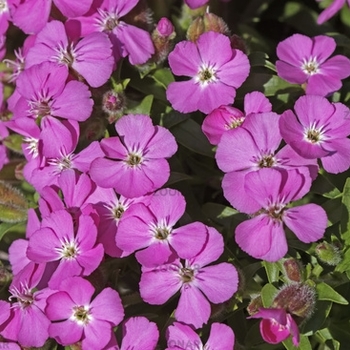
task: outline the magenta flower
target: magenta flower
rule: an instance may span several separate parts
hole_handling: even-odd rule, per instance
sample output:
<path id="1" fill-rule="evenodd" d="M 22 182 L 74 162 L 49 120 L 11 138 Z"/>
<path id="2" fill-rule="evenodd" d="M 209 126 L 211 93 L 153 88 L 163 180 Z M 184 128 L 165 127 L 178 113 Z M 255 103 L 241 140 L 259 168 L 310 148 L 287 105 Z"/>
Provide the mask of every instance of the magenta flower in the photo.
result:
<path id="1" fill-rule="evenodd" d="M 222 235 L 213 228 L 208 227 L 208 239 L 206 244 L 200 253 L 196 256 L 181 263 L 179 259 L 175 259 L 171 262 L 156 268 L 149 268 L 143 267 L 140 283 L 140 292 L 142 299 L 150 304 L 159 305 L 163 304 L 179 291 L 181 293 L 178 305 L 175 314 L 176 320 L 191 325 L 196 328 L 200 328 L 205 323 L 207 323 L 211 312 L 210 302 L 217 304 L 222 303 L 230 299 L 237 290 L 238 286 L 238 275 L 234 266 L 226 262 L 208 266 L 212 262 L 218 259 L 223 252 L 224 246 Z"/>
<path id="2" fill-rule="evenodd" d="M 332 17 L 339 11 L 340 11 L 343 6 L 347 3 L 347 7 L 348 5 L 350 8 L 350 0 L 333 0 L 327 8 L 322 11 L 317 20 L 318 25 L 319 24 L 322 24 L 328 20 Z M 320 1 L 322 0 L 318 0 L 316 1 Z"/>
<path id="3" fill-rule="evenodd" d="M 209 113 L 214 109 L 222 105 L 233 103 L 237 88 L 243 83 L 248 76 L 250 68 L 249 62 L 247 56 L 239 50 L 232 49 L 229 38 L 222 34 L 214 32 L 206 32 L 200 36 L 197 42 L 183 41 L 177 44 L 174 49 L 169 55 L 169 63 L 172 71 L 175 75 L 191 77 L 191 80 L 170 83 L 166 92 L 167 98 L 175 109 L 183 113 L 191 112 L 199 110 L 205 113 Z M 220 55 L 216 54 L 220 51 Z M 191 96 L 190 100 L 187 96 Z"/>
<path id="4" fill-rule="evenodd" d="M 213 110 L 204 120 L 202 126 L 203 133 L 206 135 L 210 143 L 214 145 L 218 144 L 222 135 L 225 131 L 233 129 L 242 125 L 246 117 L 254 113 L 272 112 L 272 105 L 262 92 L 255 91 L 245 95 L 244 100 L 244 113 L 235 107 L 227 106 L 221 106 Z"/>
<path id="5" fill-rule="evenodd" d="M 98 267 L 102 260 L 104 252 L 101 244 L 96 244 L 97 230 L 94 221 L 90 216 L 84 215 L 80 216 L 78 222 L 74 225 L 73 220 L 70 214 L 64 210 L 60 210 L 50 214 L 50 216 L 43 218 L 41 228 L 34 233 L 30 237 L 27 251 L 27 255 L 29 259 L 37 263 L 57 262 L 57 268 L 53 273 L 49 282 L 50 288 L 56 288 L 63 279 L 72 276 L 88 276 Z"/>
<path id="6" fill-rule="evenodd" d="M 14 24 L 23 30 L 27 34 L 36 34 L 47 24 L 51 10 L 52 2 L 64 16 L 69 18 L 73 17 L 80 16 L 87 12 L 92 4 L 93 0 L 72 1 L 62 0 L 48 0 L 44 1 L 40 0 L 33 0 L 29 1 L 21 1 L 15 8 L 13 15 L 13 20 Z"/>
<path id="7" fill-rule="evenodd" d="M 93 101 L 91 98 L 91 93 L 86 85 L 80 82 L 72 80 L 66 83 L 68 76 L 68 72 L 66 68 L 50 62 L 46 62 L 41 64 L 33 66 L 23 71 L 16 81 L 17 91 L 21 95 L 16 104 L 13 111 L 15 119 L 25 117 L 38 118 L 48 116 L 53 116 L 71 120 L 84 121 L 89 117 L 92 111 Z"/>
<path id="8" fill-rule="evenodd" d="M 285 340 L 291 336 L 293 344 L 297 347 L 299 344 L 300 339 L 298 327 L 291 315 L 283 309 L 265 308 L 260 308 L 257 313 L 248 318 L 262 318 L 260 325 L 260 331 L 261 335 L 266 342 L 272 344 L 276 344 L 281 342 Z"/>
<path id="9" fill-rule="evenodd" d="M 155 350 L 158 341 L 159 335 L 159 331 L 156 324 L 154 322 L 150 322 L 147 318 L 143 317 L 132 317 L 125 321 L 122 326 L 123 330 L 123 337 L 121 345 L 117 350 Z"/>
<path id="10" fill-rule="evenodd" d="M 216 323 L 212 324 L 208 340 L 204 345 L 196 332 L 189 326 L 178 322 L 174 322 L 174 324 L 168 327 L 166 334 L 167 342 L 167 346 L 166 350 L 179 349 L 183 350 L 190 349 L 211 349 L 230 350 L 234 349 L 235 336 L 232 329 L 228 326 L 224 324 Z"/>
<path id="11" fill-rule="evenodd" d="M 108 37 L 105 33 L 92 33 L 83 37 L 81 40 L 72 40 L 67 34 L 63 23 L 58 21 L 51 21 L 44 27 L 36 37 L 35 44 L 28 52 L 26 59 L 26 68 L 46 61 L 53 62 L 59 66 L 64 66 L 68 72 L 69 69 L 75 71 L 75 75 L 81 75 L 91 87 L 99 87 L 108 81 L 112 73 L 114 64 L 111 47 L 111 43 Z"/>
<path id="12" fill-rule="evenodd" d="M 116 62 L 122 57 L 128 56 L 129 60 L 132 65 L 144 64 L 151 56 L 154 52 L 154 47 L 149 33 L 142 29 L 125 22 L 125 18 L 129 13 L 139 2 L 139 0 L 104 0 L 100 1 L 95 1 L 87 14 L 82 17 L 75 18 L 67 23 L 68 30 L 78 36 L 85 36 L 93 32 L 103 32 L 107 34 L 113 45 L 114 58 Z"/>
<path id="13" fill-rule="evenodd" d="M 162 196 L 163 190 L 155 192 L 147 206 L 141 203 L 135 205 L 129 209 L 127 217 L 120 222 L 116 239 L 117 246 L 124 251 L 122 256 L 126 256 L 138 250 L 135 255 L 139 263 L 147 267 L 156 267 L 167 262 L 170 256 L 175 252 L 180 258 L 189 259 L 198 254 L 201 250 L 207 239 L 207 230 L 205 225 L 199 222 L 191 223 L 180 227 L 174 228 L 175 224 L 184 215 L 186 203 L 180 192 L 170 189 L 165 189 L 166 193 Z"/>
<path id="14" fill-rule="evenodd" d="M 192 9 L 198 8 L 206 4 L 210 0 L 185 0 L 185 2 L 187 5 L 188 6 Z"/>
<path id="15" fill-rule="evenodd" d="M 340 89 L 342 85 L 341 80 L 347 78 L 350 74 L 350 60 L 346 57 L 342 55 L 337 55 L 329 59 L 336 47 L 336 43 L 333 38 L 321 35 L 311 38 L 301 34 L 295 34 L 279 43 L 277 47 L 277 55 L 279 59 L 276 63 L 277 72 L 280 77 L 289 82 L 295 84 L 306 84 L 306 94 L 320 95 L 325 96 Z"/>
<path id="16" fill-rule="evenodd" d="M 241 223 L 237 227 L 235 231 L 235 240 L 242 250 L 255 258 L 274 262 L 284 257 L 288 249 L 286 238 L 283 226 L 284 224 L 296 235 L 298 239 L 305 243 L 314 242 L 323 237 L 327 224 L 327 214 L 321 206 L 311 203 L 299 206 L 288 208 L 287 205 L 291 202 L 302 198 L 309 191 L 310 185 L 310 181 L 308 188 L 304 186 L 305 180 L 305 175 L 296 170 L 279 170 L 268 168 L 264 168 L 256 172 L 252 172 L 246 175 L 245 180 L 245 189 L 248 196 L 252 197 L 255 201 L 259 203 L 260 207 L 252 218 Z"/>
<path id="17" fill-rule="evenodd" d="M 153 126 L 151 118 L 146 115 L 126 115 L 116 122 L 115 127 L 119 137 L 111 137 L 103 139 L 100 144 L 102 150 L 105 154 L 104 158 L 98 158 L 92 162 L 90 172 L 91 178 L 100 186 L 104 188 L 113 188 L 120 194 L 128 198 L 139 197 L 157 189 L 164 185 L 170 175 L 170 170 L 169 165 L 165 158 L 171 157 L 177 151 L 177 145 L 174 137 L 166 128 L 159 126 Z"/>
<path id="18" fill-rule="evenodd" d="M 45 313 L 44 310 L 46 306 L 46 300 L 53 292 L 52 290 L 46 289 L 34 292 L 36 285 L 28 285 L 25 280 L 23 282 L 11 286 L 10 291 L 11 295 L 9 299 L 11 300 L 10 314 L 6 321 L 0 324 L 0 333 L 5 339 L 17 342 L 24 347 L 42 347 L 49 337 L 49 328 L 50 322 Z M 4 314 L 7 315 L 6 310 L 6 305 L 4 308 Z M 1 314 L 3 312 L 1 308 Z"/>
<path id="19" fill-rule="evenodd" d="M 299 154 L 303 157 L 310 159 L 320 158 L 323 166 L 326 171 L 330 173 L 338 173 L 346 171 L 350 166 L 350 140 L 348 137 L 350 134 L 350 109 L 341 103 L 330 103 L 326 98 L 318 96 L 302 96 L 296 102 L 294 108 L 296 115 L 290 110 L 283 113 L 280 120 L 280 131 L 285 141 Z"/>
<path id="20" fill-rule="evenodd" d="M 129 209 L 133 207 L 134 204 L 142 202 L 140 203 L 148 204 L 149 198 L 144 196 L 135 198 L 127 198 L 118 194 L 112 189 L 103 189 L 97 186 L 97 189 L 90 200 L 94 198 L 94 208 L 97 212 L 100 218 L 98 229 L 98 236 L 97 241 L 103 245 L 105 253 L 113 257 L 120 257 L 123 255 L 123 251 L 116 245 L 116 236 L 120 222 L 129 214 Z"/>
<path id="21" fill-rule="evenodd" d="M 242 126 L 238 128 L 226 131 L 222 136 L 219 143 L 216 154 L 216 160 L 220 169 L 226 173 L 223 178 L 222 185 L 225 198 L 230 202 L 233 207 L 240 211 L 251 214 L 257 211 L 261 208 L 260 204 L 252 197 L 246 194 L 245 185 L 245 178 L 248 173 L 258 171 L 264 168 L 291 169 L 298 168 L 299 171 L 304 173 L 305 177 L 304 186 L 309 190 L 312 179 L 316 178 L 318 170 L 317 161 L 306 159 L 301 156 L 288 145 L 279 150 L 278 149 L 282 141 L 282 137 L 279 131 L 279 122 L 280 116 L 271 112 L 270 113 L 252 114 L 247 118 Z"/>
<path id="22" fill-rule="evenodd" d="M 58 289 L 59 291 L 50 296 L 47 300 L 46 314 L 52 322 L 49 329 L 50 337 L 54 338 L 60 345 L 71 345 L 81 340 L 83 349 L 103 349 L 109 342 L 112 337 L 113 327 L 119 324 L 122 320 L 124 316 L 124 312 L 120 297 L 116 291 L 110 288 L 106 288 L 91 300 L 95 292 L 94 287 L 87 281 L 79 277 L 71 277 L 62 281 Z"/>

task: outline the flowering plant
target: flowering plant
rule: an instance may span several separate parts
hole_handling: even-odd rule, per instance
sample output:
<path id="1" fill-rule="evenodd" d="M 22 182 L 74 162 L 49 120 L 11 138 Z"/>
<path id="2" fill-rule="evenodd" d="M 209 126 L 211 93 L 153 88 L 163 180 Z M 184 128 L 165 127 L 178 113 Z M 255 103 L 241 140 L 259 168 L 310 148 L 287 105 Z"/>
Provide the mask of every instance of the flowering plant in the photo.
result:
<path id="1" fill-rule="evenodd" d="M 264 350 L 346 350 L 350 340 L 348 304 L 350 300 L 350 92 L 350 1 L 232 0 L 0 0 L 0 199 L 0 349 L 101 350 L 241 349 Z"/>

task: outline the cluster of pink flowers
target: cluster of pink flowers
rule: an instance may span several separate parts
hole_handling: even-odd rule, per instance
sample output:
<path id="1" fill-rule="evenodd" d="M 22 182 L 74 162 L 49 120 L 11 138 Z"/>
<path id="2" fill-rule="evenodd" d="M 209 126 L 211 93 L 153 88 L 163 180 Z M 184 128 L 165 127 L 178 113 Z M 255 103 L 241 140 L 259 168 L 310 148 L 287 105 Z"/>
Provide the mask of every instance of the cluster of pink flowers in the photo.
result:
<path id="1" fill-rule="evenodd" d="M 0 38 L 4 41 L 10 21 L 28 35 L 15 60 L 5 60 L 12 71 L 8 81 L 14 84 L 14 90 L 5 105 L 2 84 L 0 91 L 0 113 L 6 108 L 12 116 L 10 120 L 0 122 L 0 170 L 9 160 L 9 153 L 2 143 L 12 132 L 21 135 L 25 164 L 21 175 L 38 193 L 37 207 L 29 209 L 26 236 L 13 242 L 8 251 L 13 273 L 9 302 L 1 301 L 0 336 L 15 347 L 42 347 L 49 338 L 64 346 L 80 343 L 83 349 L 117 349 L 154 350 L 160 337 L 157 325 L 143 316 L 127 317 L 120 293 L 109 285 L 94 285 L 94 274 L 102 274 L 101 267 L 109 258 L 120 259 L 134 256 L 140 272 L 138 291 L 142 300 L 151 305 L 163 305 L 176 296 L 173 323 L 166 330 L 167 349 L 187 349 L 186 341 L 200 349 L 234 349 L 235 336 L 233 330 L 223 323 L 213 322 L 205 345 L 196 332 L 210 321 L 212 305 L 228 302 L 239 289 L 239 274 L 233 263 L 220 260 L 224 252 L 224 237 L 217 229 L 198 221 L 181 222 L 186 210 L 186 198 L 178 191 L 166 187 L 171 173 L 170 159 L 178 150 L 177 140 L 166 127 L 155 123 L 153 116 L 139 113 L 124 113 L 106 134 L 82 146 L 82 123 L 89 121 L 96 106 L 95 90 L 104 88 L 126 57 L 132 67 L 162 61 L 149 32 L 129 22 L 128 14 L 139 4 L 138 0 L 31 1 L 3 0 L 4 6 L 0 10 Z M 248 216 L 232 233 L 239 248 L 253 258 L 273 262 L 282 259 L 288 252 L 287 228 L 303 243 L 315 242 L 323 237 L 328 224 L 327 214 L 321 206 L 313 203 L 301 204 L 297 202 L 308 194 L 321 166 L 327 173 L 338 174 L 350 168 L 350 116 L 349 108 L 340 102 L 330 102 L 327 97 L 341 88 L 342 80 L 350 76 L 350 60 L 341 54 L 331 57 L 336 47 L 335 40 L 326 36 L 307 37 L 298 33 L 278 43 L 276 68 L 279 77 L 304 89 L 305 94 L 297 99 L 292 110 L 277 114 L 263 93 L 254 90 L 244 96 L 244 112 L 234 106 L 237 91 L 249 76 L 251 67 L 246 53 L 233 47 L 229 36 L 215 31 L 206 31 L 196 41 L 184 40 L 178 42 L 168 56 L 170 71 L 176 76 L 186 77 L 170 82 L 166 89 L 166 97 L 172 108 L 180 113 L 205 112 L 201 129 L 215 149 L 215 160 L 223 175 L 222 183 L 223 195 L 234 208 Z M 295 346 L 299 343 L 298 325 L 284 308 L 262 308 L 250 318 L 263 318 L 260 327 L 264 340 L 275 345 L 291 336 Z M 168 41 L 175 29 L 168 19 L 162 19 L 156 32 Z M 187 5 L 193 9 L 205 5 L 207 1 L 187 1 Z M 119 345 L 114 329 L 120 325 L 122 341 Z M 2 44 L 1 59 L 6 56 Z M 319 18 L 323 22 L 329 13 Z"/>

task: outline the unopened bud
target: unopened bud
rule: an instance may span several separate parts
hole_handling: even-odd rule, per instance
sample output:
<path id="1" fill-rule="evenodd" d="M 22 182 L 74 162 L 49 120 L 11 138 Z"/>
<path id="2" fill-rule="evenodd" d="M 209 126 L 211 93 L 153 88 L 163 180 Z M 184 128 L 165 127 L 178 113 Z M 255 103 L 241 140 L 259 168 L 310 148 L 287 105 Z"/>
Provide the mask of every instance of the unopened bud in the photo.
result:
<path id="1" fill-rule="evenodd" d="M 277 295 L 273 301 L 272 306 L 274 308 L 282 308 L 293 315 L 303 318 L 307 318 L 311 316 L 314 310 L 316 301 L 316 292 L 314 288 L 306 284 L 297 283 L 293 283 L 283 287 Z"/>
<path id="2" fill-rule="evenodd" d="M 156 27 L 152 33 L 152 39 L 155 49 L 155 53 L 152 58 L 152 61 L 158 64 L 164 61 L 173 47 L 173 40 L 176 35 L 173 25 L 169 19 L 163 17 L 158 23 Z"/>
<path id="3" fill-rule="evenodd" d="M 253 315 L 257 313 L 259 310 L 259 309 L 263 307 L 262 299 L 260 295 L 259 296 L 251 300 L 251 301 L 247 307 L 247 312 L 250 314 L 248 315 Z"/>
<path id="4" fill-rule="evenodd" d="M 201 34 L 210 31 L 221 33 L 225 35 L 229 35 L 229 30 L 227 25 L 222 18 L 214 14 L 210 13 L 205 13 L 204 15 L 195 19 L 189 27 L 187 31 L 187 39 L 193 42 L 196 42 Z"/>
<path id="5" fill-rule="evenodd" d="M 286 276 L 290 281 L 297 282 L 302 282 L 303 279 L 302 272 L 300 265 L 298 261 L 294 259 L 288 259 L 283 262 L 283 264 L 284 272 Z"/>
<path id="6" fill-rule="evenodd" d="M 323 262 L 329 265 L 334 266 L 340 263 L 342 259 L 341 252 L 339 248 L 333 244 L 327 243 L 329 242 L 324 241 L 316 246 L 315 251 L 316 254 L 319 259 Z"/>
<path id="7" fill-rule="evenodd" d="M 174 27 L 172 23 L 168 18 L 164 17 L 160 19 L 157 25 L 155 30 L 158 34 L 159 36 L 166 37 L 170 37 L 172 40 L 175 36 L 175 32 Z"/>
<path id="8" fill-rule="evenodd" d="M 108 114 L 108 119 L 109 123 L 111 123 L 115 121 L 120 117 L 123 115 L 126 105 L 126 100 L 124 92 L 117 92 L 113 90 L 109 90 L 103 95 L 102 100 L 102 110 Z"/>
<path id="9" fill-rule="evenodd" d="M 237 49 L 241 51 L 246 54 L 247 54 L 248 50 L 245 42 L 241 37 L 235 34 L 233 34 L 230 38 L 231 43 L 231 47 L 234 49 Z"/>

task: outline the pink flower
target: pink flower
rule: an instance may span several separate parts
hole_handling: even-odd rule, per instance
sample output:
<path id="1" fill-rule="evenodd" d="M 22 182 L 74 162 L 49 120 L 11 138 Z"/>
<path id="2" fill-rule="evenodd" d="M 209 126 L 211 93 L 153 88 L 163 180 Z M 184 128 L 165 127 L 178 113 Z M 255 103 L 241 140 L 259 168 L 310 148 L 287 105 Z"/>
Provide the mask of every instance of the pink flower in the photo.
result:
<path id="1" fill-rule="evenodd" d="M 174 324 L 168 327 L 166 334 L 167 342 L 167 346 L 166 350 L 179 349 L 183 350 L 190 349 L 204 349 L 213 350 L 217 349 L 224 350 L 230 350 L 234 349 L 235 336 L 231 328 L 225 324 L 215 323 L 212 324 L 208 340 L 204 345 L 196 332 L 189 326 L 178 322 L 174 322 Z"/>
<path id="2" fill-rule="evenodd" d="M 46 289 L 34 292 L 36 285 L 29 285 L 23 280 L 16 285 L 13 284 L 9 290 L 11 294 L 10 299 L 11 301 L 10 314 L 6 321 L 0 325 L 0 334 L 8 340 L 15 341 L 22 345 L 24 347 L 42 347 L 49 337 L 49 328 L 50 322 L 44 311 L 47 297 L 53 293 L 53 290 Z M 4 314 L 7 315 L 6 310 L 7 307 L 4 307 Z M 0 322 L 4 320 L 0 318 Z M 3 310 L 2 308 L 1 315 Z"/>
<path id="3" fill-rule="evenodd" d="M 283 113 L 280 120 L 280 131 L 285 141 L 299 154 L 303 157 L 310 159 L 320 158 L 323 166 L 326 171 L 330 173 L 338 173 L 346 171 L 350 166 L 350 140 L 348 137 L 350 134 L 350 110 L 343 103 L 331 103 L 326 98 L 319 96 L 302 96 L 296 102 L 294 108 L 296 116 L 290 109 Z"/>
<path id="4" fill-rule="evenodd" d="M 121 345 L 117 350 L 154 350 L 157 344 L 159 336 L 159 332 L 157 326 L 154 322 L 150 322 L 147 318 L 143 317 L 132 317 L 125 321 L 122 326 L 123 330 L 123 337 Z"/>
<path id="5" fill-rule="evenodd" d="M 96 244 L 97 233 L 97 229 L 93 220 L 89 215 L 80 215 L 78 222 L 74 225 L 73 220 L 70 214 L 64 210 L 58 210 L 43 219 L 40 229 L 33 233 L 29 239 L 27 253 L 27 257 L 34 262 L 38 263 L 57 262 L 57 268 L 53 273 L 49 282 L 50 288 L 56 288 L 63 279 L 72 276 L 88 276 L 98 267 L 102 260 L 104 252 L 101 244 Z"/>
<path id="6" fill-rule="evenodd" d="M 210 0 L 185 0 L 185 2 L 187 5 L 188 6 L 192 9 L 198 8 L 206 4 Z"/>
<path id="7" fill-rule="evenodd" d="M 103 139 L 100 144 L 102 150 L 105 154 L 104 158 L 98 158 L 92 162 L 90 172 L 91 178 L 100 186 L 104 188 L 114 188 L 117 192 L 125 197 L 129 198 L 142 196 L 149 192 L 154 191 L 163 186 L 170 176 L 170 170 L 169 165 L 165 158 L 171 157 L 177 151 L 177 145 L 174 137 L 166 128 L 159 126 L 153 126 L 151 118 L 146 115 L 126 115 L 116 122 L 115 127 L 119 137 L 111 137 Z"/>
<path id="8" fill-rule="evenodd" d="M 90 10 L 85 16 L 76 18 L 67 22 L 67 27 L 73 35 L 83 36 L 95 32 L 103 32 L 107 34 L 113 45 L 114 58 L 116 62 L 122 57 L 128 56 L 129 60 L 132 65 L 144 64 L 151 56 L 154 52 L 154 47 L 149 33 L 142 29 L 126 23 L 124 18 L 139 2 L 139 0 L 103 0 L 94 2 Z"/>
<path id="9" fill-rule="evenodd" d="M 285 233 L 283 227 L 284 224 L 296 235 L 298 239 L 305 243 L 314 242 L 323 237 L 325 231 L 327 226 L 327 214 L 321 206 L 312 203 L 288 208 L 287 205 L 291 202 L 302 198 L 309 191 L 310 185 L 310 181 L 308 187 L 304 186 L 305 180 L 305 175 L 301 174 L 298 170 L 278 170 L 269 168 L 265 168 L 255 172 L 248 173 L 245 178 L 245 188 L 247 195 L 254 199 L 260 205 L 260 209 L 254 214 L 252 218 L 241 223 L 237 227 L 235 231 L 235 240 L 242 250 L 255 258 L 274 262 L 284 257 L 288 249 Z"/>
<path id="10" fill-rule="evenodd" d="M 81 38 L 81 40 L 73 40 L 67 34 L 64 24 L 55 20 L 48 23 L 40 32 L 37 36 L 33 47 L 29 50 L 26 60 L 26 68 L 48 61 L 53 62 L 59 66 L 64 66 L 67 70 L 72 69 L 76 75 L 81 75 L 91 87 L 99 87 L 108 81 L 112 73 L 114 64 L 111 47 L 111 43 L 108 37 L 105 33 L 92 33 Z"/>
<path id="11" fill-rule="evenodd" d="M 268 343 L 272 344 L 276 344 L 281 342 L 285 340 L 291 335 L 293 344 L 297 347 L 300 340 L 298 327 L 291 315 L 283 309 L 267 308 L 260 308 L 257 313 L 248 318 L 262 318 L 260 325 L 260 332 L 264 340 Z"/>
<path id="12" fill-rule="evenodd" d="M 87 12 L 92 4 L 93 0 L 70 1 L 64 0 L 25 0 L 16 6 L 13 12 L 13 20 L 14 24 L 23 30 L 27 34 L 36 34 L 47 24 L 51 10 L 52 4 L 53 3 L 63 15 L 69 18 L 72 17 L 80 16 Z"/>
<path id="13" fill-rule="evenodd" d="M 293 84 L 306 84 L 306 94 L 320 95 L 325 96 L 340 89 L 342 85 L 341 80 L 347 78 L 350 74 L 350 60 L 346 57 L 342 55 L 337 55 L 329 59 L 336 47 L 336 43 L 333 38 L 321 35 L 311 38 L 301 34 L 295 34 L 279 43 L 277 47 L 277 55 L 279 59 L 276 63 L 277 72 L 280 77 Z"/>
<path id="14" fill-rule="evenodd" d="M 124 312 L 120 297 L 116 291 L 110 288 L 106 288 L 91 300 L 95 290 L 89 282 L 80 277 L 71 277 L 62 281 L 58 289 L 59 291 L 50 296 L 47 300 L 47 306 L 45 310 L 48 317 L 52 322 L 49 329 L 50 337 L 54 338 L 60 345 L 70 345 L 82 340 L 82 349 L 103 349 L 109 342 L 112 337 L 113 327 L 119 324 L 122 320 L 124 316 Z"/>
<path id="15" fill-rule="evenodd" d="M 336 14 L 345 4 L 346 2 L 349 7 L 350 7 L 350 0 L 333 0 L 327 8 L 322 11 L 317 20 L 318 25 L 319 24 L 322 24 L 328 20 Z M 320 1 L 322 0 L 318 0 L 316 1 Z"/>
<path id="16" fill-rule="evenodd" d="M 166 92 L 167 98 L 175 109 L 183 113 L 191 112 L 199 110 L 205 113 L 209 113 L 214 109 L 222 105 L 232 103 L 236 94 L 236 90 L 245 80 L 249 74 L 250 66 L 247 56 L 241 51 L 232 49 L 229 38 L 222 34 L 214 32 L 206 32 L 200 36 L 197 42 L 183 41 L 177 44 L 174 49 L 169 55 L 169 63 L 172 71 L 175 75 L 191 77 L 191 80 L 170 83 Z"/>
<path id="17" fill-rule="evenodd" d="M 203 133 L 206 135 L 210 143 L 214 145 L 218 144 L 222 135 L 225 131 L 233 129 L 242 125 L 246 117 L 254 113 L 272 112 L 272 105 L 262 92 L 255 91 L 245 95 L 244 100 L 244 113 L 237 108 L 223 105 L 213 110 L 204 120 L 202 126 Z"/>
<path id="18" fill-rule="evenodd" d="M 310 188 L 311 180 L 316 178 L 318 170 L 317 161 L 306 159 L 301 156 L 288 145 L 278 150 L 282 141 L 282 137 L 279 131 L 279 122 L 280 116 L 271 112 L 270 113 L 252 114 L 246 118 L 243 125 L 238 128 L 229 130 L 224 133 L 221 138 L 217 149 L 216 156 L 217 163 L 220 169 L 226 173 L 223 178 L 222 185 L 225 198 L 237 209 L 246 213 L 252 214 L 261 208 L 259 204 L 254 198 L 246 194 L 245 185 L 245 178 L 248 173 L 258 171 L 264 168 L 291 169 L 296 168 L 305 175 L 304 186 L 308 189 Z"/>
<path id="19" fill-rule="evenodd" d="M 91 98 L 91 93 L 86 85 L 80 82 L 72 80 L 67 83 L 68 71 L 66 68 L 50 62 L 46 62 L 41 64 L 32 66 L 21 73 L 16 82 L 18 92 L 21 96 L 18 100 L 13 111 L 14 115 L 14 119 L 26 117 L 37 118 L 48 116 L 53 116 L 71 120 L 84 121 L 89 117 L 92 111 L 93 101 Z"/>
<path id="20" fill-rule="evenodd" d="M 191 258 L 200 252 L 206 242 L 207 236 L 207 230 L 205 225 L 199 222 L 192 223 L 179 227 L 174 227 L 179 219 L 184 215 L 186 203 L 184 198 L 179 191 L 169 189 L 163 189 L 155 192 L 147 206 L 141 203 L 135 205 L 129 209 L 127 217 L 120 222 L 116 239 L 117 246 L 124 251 L 122 256 L 126 256 L 138 250 L 135 255 L 139 263 L 148 267 L 156 267 L 167 262 L 170 256 L 176 252 L 179 257 L 185 259 Z M 165 190 L 165 195 L 160 195 Z"/>
<path id="21" fill-rule="evenodd" d="M 191 325 L 196 328 L 200 328 L 210 317 L 211 309 L 209 301 L 215 304 L 223 303 L 233 296 L 238 287 L 238 275 L 234 266 L 226 262 L 215 265 L 207 265 L 218 259 L 223 252 L 224 246 L 222 235 L 213 228 L 208 227 L 208 239 L 206 244 L 200 253 L 192 258 L 185 260 L 184 265 L 179 259 L 175 259 L 170 263 L 164 264 L 157 268 L 149 268 L 143 267 L 140 283 L 140 293 L 143 300 L 151 304 L 158 305 L 163 304 L 179 291 L 181 293 L 178 305 L 175 314 L 176 320 Z"/>

